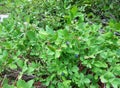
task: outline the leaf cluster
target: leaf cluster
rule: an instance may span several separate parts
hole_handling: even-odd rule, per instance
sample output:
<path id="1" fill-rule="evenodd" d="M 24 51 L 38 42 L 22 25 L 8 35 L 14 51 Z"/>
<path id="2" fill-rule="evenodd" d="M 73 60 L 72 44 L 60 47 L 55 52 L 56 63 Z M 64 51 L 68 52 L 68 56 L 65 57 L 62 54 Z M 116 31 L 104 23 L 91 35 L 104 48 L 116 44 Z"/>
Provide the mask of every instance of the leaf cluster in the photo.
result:
<path id="1" fill-rule="evenodd" d="M 33 88 L 33 86 L 36 81 L 40 81 L 44 85 L 49 88 L 97 88 L 103 86 L 107 88 L 113 87 L 116 88 L 120 87 L 120 45 L 120 39 L 119 35 L 120 29 L 120 22 L 118 22 L 113 19 L 109 21 L 104 28 L 100 22 L 100 24 L 96 23 L 90 23 L 84 19 L 86 15 L 84 12 L 85 8 L 85 3 L 88 3 L 87 6 L 92 5 L 92 0 L 89 1 L 85 0 L 82 6 L 79 6 L 80 0 L 36 0 L 32 1 L 24 0 L 19 0 L 15 1 L 13 0 L 12 3 L 13 7 L 11 7 L 12 10 L 9 18 L 4 20 L 4 22 L 0 23 L 0 79 L 2 80 L 2 84 L 3 88 Z M 3 71 L 16 70 L 20 72 L 16 76 L 14 75 L 15 79 L 9 79 L 11 72 L 4 75 Z M 30 75 L 35 75 L 35 79 L 27 81 L 22 79 L 25 74 Z"/>

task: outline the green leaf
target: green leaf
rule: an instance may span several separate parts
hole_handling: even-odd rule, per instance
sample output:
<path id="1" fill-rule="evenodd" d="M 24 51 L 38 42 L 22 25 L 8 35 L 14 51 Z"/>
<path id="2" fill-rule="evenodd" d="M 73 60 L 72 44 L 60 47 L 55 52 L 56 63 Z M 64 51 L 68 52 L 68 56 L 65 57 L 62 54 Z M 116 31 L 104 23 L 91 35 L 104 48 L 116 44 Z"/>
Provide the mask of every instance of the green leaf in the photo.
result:
<path id="1" fill-rule="evenodd" d="M 27 88 L 32 88 L 34 81 L 35 80 L 31 80 L 27 82 Z"/>
<path id="2" fill-rule="evenodd" d="M 116 52 L 119 57 L 120 55 L 120 50 L 119 48 Z"/>
<path id="3" fill-rule="evenodd" d="M 57 50 L 55 52 L 55 58 L 59 58 L 61 54 L 61 49 Z"/>
<path id="4" fill-rule="evenodd" d="M 26 22 L 28 22 L 29 24 L 30 20 L 30 16 L 26 16 L 25 18 Z"/>
<path id="5" fill-rule="evenodd" d="M 25 81 L 20 79 L 17 81 L 17 88 L 28 88 L 28 86 L 27 86 Z"/>
<path id="6" fill-rule="evenodd" d="M 50 45 L 48 45 L 48 47 L 51 51 L 55 52 L 56 49 L 54 49 L 56 48 Z"/>
<path id="7" fill-rule="evenodd" d="M 35 81 L 31 80 L 27 82 L 25 82 L 25 81 L 20 79 L 20 80 L 17 81 L 17 88 L 32 88 L 34 82 Z"/>
<path id="8" fill-rule="evenodd" d="M 105 72 L 107 73 L 103 73 L 105 74 L 100 77 L 100 78 L 103 83 L 105 83 L 109 81 L 115 77 L 113 73 L 111 72 Z"/>
<path id="9" fill-rule="evenodd" d="M 94 64 L 94 66 L 102 68 L 107 68 L 108 67 L 106 63 L 101 61 L 95 61 Z"/>
<path id="10" fill-rule="evenodd" d="M 70 88 L 70 86 L 71 80 L 65 80 L 64 79 L 63 84 L 65 88 Z"/>
<path id="11" fill-rule="evenodd" d="M 6 84 L 5 84 L 4 83 L 3 88 L 17 88 L 12 85 Z"/>
<path id="12" fill-rule="evenodd" d="M 9 83 L 7 82 L 10 81 L 6 78 L 5 77 L 2 84 L 4 85 Z"/>
<path id="13" fill-rule="evenodd" d="M 111 67 L 113 68 L 112 71 L 115 75 L 119 75 L 120 73 L 120 65 L 115 65 L 117 66 Z"/>
<path id="14" fill-rule="evenodd" d="M 46 32 L 50 34 L 54 34 L 54 32 L 52 28 L 50 28 L 47 24 L 46 26 Z"/>
<path id="15" fill-rule="evenodd" d="M 27 68 L 27 73 L 31 73 L 36 69 L 34 68 L 32 66 Z"/>
<path id="16" fill-rule="evenodd" d="M 120 78 L 114 78 L 111 82 L 111 83 L 114 88 L 118 88 L 120 85 Z"/>
<path id="17" fill-rule="evenodd" d="M 44 39 L 48 39 L 47 38 L 49 34 L 45 31 L 39 31 L 39 34 L 40 38 Z"/>
<path id="18" fill-rule="evenodd" d="M 104 75 L 105 78 L 108 79 L 114 78 L 116 76 L 111 72 L 106 72 Z"/>
<path id="19" fill-rule="evenodd" d="M 87 84 L 91 82 L 90 79 L 86 78 L 84 79 L 84 83 L 88 83 Z"/>
<path id="20" fill-rule="evenodd" d="M 16 64 L 12 63 L 8 66 L 12 69 L 16 69 L 17 68 Z"/>
<path id="21" fill-rule="evenodd" d="M 24 64 L 23 60 L 19 59 L 17 62 L 17 64 L 21 69 L 24 65 Z"/>
<path id="22" fill-rule="evenodd" d="M 78 9 L 77 6 L 73 6 L 70 12 L 71 12 L 72 18 L 74 18 L 77 13 Z"/>
<path id="23" fill-rule="evenodd" d="M 28 39 L 31 40 L 36 40 L 36 36 L 34 31 L 28 31 L 27 34 Z"/>
<path id="24" fill-rule="evenodd" d="M 100 78 L 103 83 L 105 83 L 109 81 L 103 77 L 105 76 L 101 76 Z"/>
<path id="25" fill-rule="evenodd" d="M 73 66 L 71 69 L 71 71 L 77 73 L 79 69 L 77 66 Z"/>

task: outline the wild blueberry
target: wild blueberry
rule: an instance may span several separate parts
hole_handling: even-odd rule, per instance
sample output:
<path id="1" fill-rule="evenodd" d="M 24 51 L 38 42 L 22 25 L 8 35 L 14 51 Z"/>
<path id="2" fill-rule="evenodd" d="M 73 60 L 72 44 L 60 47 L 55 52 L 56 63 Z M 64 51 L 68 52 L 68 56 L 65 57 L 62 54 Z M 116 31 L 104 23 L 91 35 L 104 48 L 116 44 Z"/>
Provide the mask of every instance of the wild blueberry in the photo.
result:
<path id="1" fill-rule="evenodd" d="M 63 72 L 60 74 L 63 76 L 65 76 L 65 73 Z"/>
<path id="2" fill-rule="evenodd" d="M 75 54 L 75 58 L 78 58 L 79 56 L 79 54 Z"/>
<path id="3" fill-rule="evenodd" d="M 69 43 L 71 42 L 67 41 L 66 44 L 68 46 L 71 44 Z"/>

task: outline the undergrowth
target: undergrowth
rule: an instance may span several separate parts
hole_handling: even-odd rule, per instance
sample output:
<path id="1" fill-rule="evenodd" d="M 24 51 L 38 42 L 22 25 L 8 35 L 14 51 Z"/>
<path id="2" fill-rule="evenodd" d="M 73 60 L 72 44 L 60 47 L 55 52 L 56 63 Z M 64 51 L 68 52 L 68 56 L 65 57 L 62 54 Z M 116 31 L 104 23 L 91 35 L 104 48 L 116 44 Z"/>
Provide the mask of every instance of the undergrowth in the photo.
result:
<path id="1" fill-rule="evenodd" d="M 104 8 L 100 7 L 104 1 L 100 2 L 98 0 L 95 4 L 93 0 L 86 0 L 82 1 L 78 0 L 36 0 L 32 1 L 22 0 L 11 1 L 7 0 L 10 6 L 10 13 L 9 18 L 5 19 L 0 25 L 0 80 L 2 88 L 32 88 L 36 87 L 49 88 L 105 88 L 103 87 L 109 88 L 113 87 L 118 88 L 120 87 L 120 43 L 119 35 L 120 37 L 120 22 L 118 21 L 119 17 L 117 13 L 118 10 L 117 6 L 114 6 L 114 3 L 110 4 L 107 2 L 103 4 L 111 5 L 111 8 L 104 7 Z M 100 10 L 99 9 L 102 10 L 103 14 L 98 14 L 95 12 Z M 111 11 L 114 7 L 117 11 L 112 13 Z M 107 22 L 100 22 L 104 20 L 101 17 L 102 15 Z M 109 17 L 111 13 L 115 18 Z M 109 14 L 103 12 L 108 10 Z"/>

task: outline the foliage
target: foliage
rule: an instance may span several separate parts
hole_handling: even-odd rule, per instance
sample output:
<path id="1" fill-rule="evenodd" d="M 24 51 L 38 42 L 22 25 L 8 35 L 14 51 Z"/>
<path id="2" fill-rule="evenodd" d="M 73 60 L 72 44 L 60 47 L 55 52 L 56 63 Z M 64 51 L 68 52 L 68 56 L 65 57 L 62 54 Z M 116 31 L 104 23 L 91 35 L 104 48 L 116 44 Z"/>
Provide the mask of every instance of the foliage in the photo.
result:
<path id="1" fill-rule="evenodd" d="M 12 85 L 9 85 L 9 82 L 7 81 L 7 77 L 1 77 L 3 83 L 3 88 L 33 88 L 34 81 L 39 81 L 43 83 L 46 87 L 51 88 L 74 88 L 72 87 L 79 88 L 97 88 L 102 85 L 104 85 L 108 88 L 112 87 L 116 88 L 120 87 L 120 57 L 120 41 L 119 36 L 115 34 L 120 32 L 120 21 L 119 23 L 113 19 L 109 21 L 107 25 L 101 29 L 103 24 L 85 22 L 85 18 L 86 14 L 84 12 L 85 8 L 85 4 L 89 0 L 85 0 L 86 2 L 82 2 L 84 5 L 82 6 L 78 3 L 74 3 L 74 1 L 74 0 L 34 0 L 34 1 L 21 0 L 13 1 L 13 7 L 11 7 L 11 13 L 8 19 L 5 19 L 3 23 L 0 24 L 0 73 L 10 69 L 13 70 L 21 70 L 16 80 L 12 79 Z M 36 78 L 27 82 L 21 79 L 23 74 L 36 75 Z M 79 2 L 79 0 L 75 0 L 76 2 Z M 87 5 L 88 6 L 91 4 Z"/>
<path id="2" fill-rule="evenodd" d="M 86 12 L 88 16 L 91 17 L 92 16 L 93 18 L 94 15 L 93 14 L 97 15 L 96 16 L 100 16 L 102 20 L 103 19 L 114 19 L 118 21 L 119 21 L 120 17 L 120 12 L 119 14 L 120 10 L 119 7 L 120 1 L 118 0 L 84 0 L 86 1 L 88 6 L 86 7 L 85 14 Z"/>

